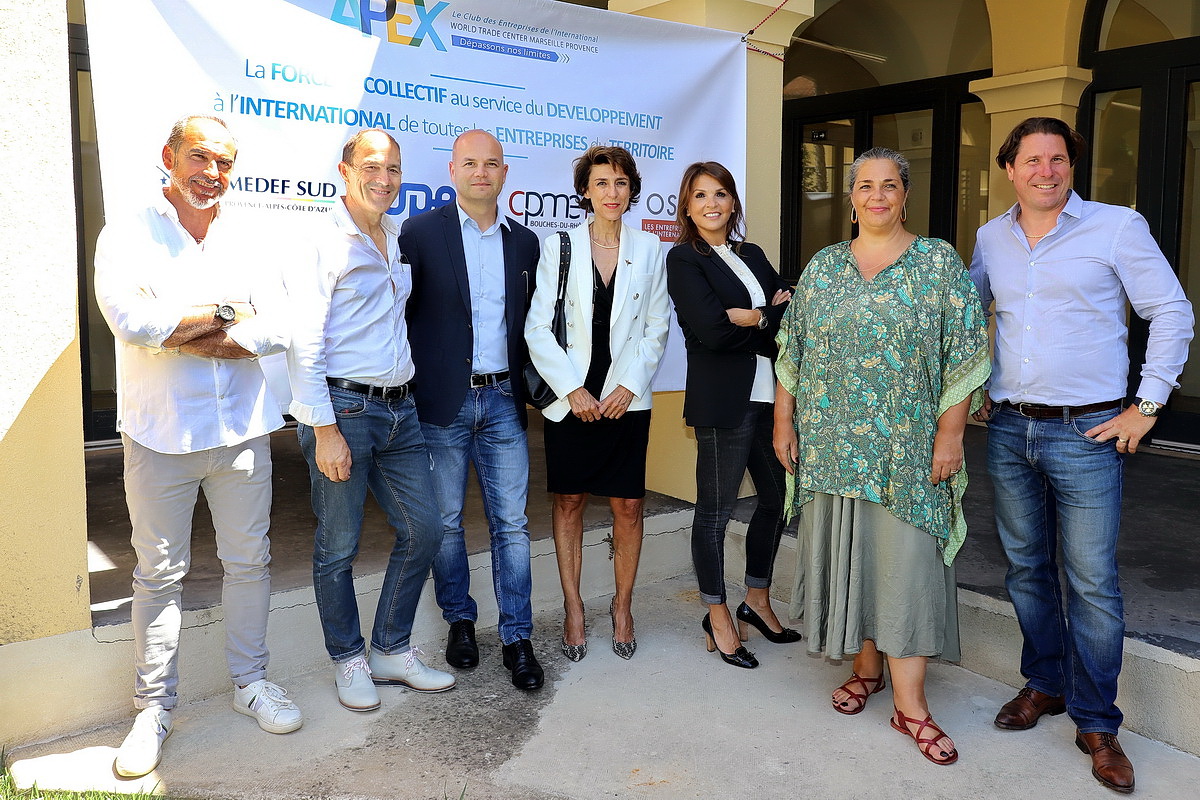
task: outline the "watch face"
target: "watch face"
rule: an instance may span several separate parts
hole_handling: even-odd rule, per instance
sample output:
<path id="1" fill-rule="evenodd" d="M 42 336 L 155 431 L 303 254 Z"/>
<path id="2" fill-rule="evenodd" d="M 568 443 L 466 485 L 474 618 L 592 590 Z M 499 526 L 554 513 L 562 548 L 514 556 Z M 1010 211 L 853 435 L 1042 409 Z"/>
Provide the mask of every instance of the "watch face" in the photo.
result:
<path id="1" fill-rule="evenodd" d="M 226 322 L 232 322 L 236 317 L 236 311 L 231 305 L 219 305 L 217 311 L 217 316 L 222 320 Z"/>
<path id="2" fill-rule="evenodd" d="M 1140 413 L 1144 416 L 1157 416 L 1159 409 L 1158 405 L 1153 400 L 1144 399 L 1139 402 L 1138 407 Z"/>

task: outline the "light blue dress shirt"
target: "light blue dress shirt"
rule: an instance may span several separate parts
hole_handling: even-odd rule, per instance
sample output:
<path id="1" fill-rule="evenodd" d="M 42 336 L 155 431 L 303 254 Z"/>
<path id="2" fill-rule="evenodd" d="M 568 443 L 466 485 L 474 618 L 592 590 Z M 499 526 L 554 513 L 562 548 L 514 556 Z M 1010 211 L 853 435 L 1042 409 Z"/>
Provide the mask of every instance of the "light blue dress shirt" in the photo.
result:
<path id="1" fill-rule="evenodd" d="M 1031 249 L 1019 224 L 1019 204 L 980 228 L 970 269 L 985 310 L 995 303 L 996 337 L 989 390 L 992 400 L 1075 406 L 1125 398 L 1128 378 L 1127 302 L 1151 327 L 1137 396 L 1165 403 L 1182 370 L 1193 333 L 1193 312 L 1177 277 L 1155 242 L 1143 217 L 1129 208 L 1083 200 L 1072 192 L 1053 229 Z"/>
<path id="2" fill-rule="evenodd" d="M 507 219 L 497 210 L 496 221 L 486 230 L 481 230 L 478 225 L 461 207 L 457 206 L 462 232 L 463 247 L 470 290 L 473 337 L 472 374 L 487 374 L 509 370 L 505 309 L 505 275 L 502 228 L 507 229 Z"/>

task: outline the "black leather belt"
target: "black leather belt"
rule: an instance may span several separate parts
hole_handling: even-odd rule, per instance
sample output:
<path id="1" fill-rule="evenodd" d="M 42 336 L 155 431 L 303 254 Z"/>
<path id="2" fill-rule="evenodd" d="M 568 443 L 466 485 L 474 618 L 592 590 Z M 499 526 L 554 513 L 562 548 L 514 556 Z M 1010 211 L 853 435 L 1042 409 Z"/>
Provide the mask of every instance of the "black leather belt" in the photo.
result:
<path id="1" fill-rule="evenodd" d="M 1037 419 L 1062 418 L 1065 414 L 1069 417 L 1075 417 L 1087 414 L 1121 408 L 1123 401 L 1116 400 L 1078 406 L 1055 406 L 1025 403 L 1011 403 L 1005 400 L 1001 406 L 1011 409 L 1024 416 Z"/>
<path id="2" fill-rule="evenodd" d="M 364 394 L 370 397 L 378 397 L 386 401 L 403 400 L 407 398 L 411 392 L 411 382 L 392 387 L 381 387 L 369 385 L 346 379 L 327 377 L 328 385 Z"/>
<path id="3" fill-rule="evenodd" d="M 510 374 L 508 370 L 487 374 L 472 374 L 470 377 L 470 388 L 480 388 L 499 383 L 509 378 Z"/>

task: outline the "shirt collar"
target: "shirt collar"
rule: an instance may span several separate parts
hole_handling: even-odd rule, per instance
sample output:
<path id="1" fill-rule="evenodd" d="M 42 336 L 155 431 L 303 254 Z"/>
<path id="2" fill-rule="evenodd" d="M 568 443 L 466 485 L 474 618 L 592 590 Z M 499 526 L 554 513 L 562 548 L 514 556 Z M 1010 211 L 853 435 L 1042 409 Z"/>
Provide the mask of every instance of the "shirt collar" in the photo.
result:
<path id="1" fill-rule="evenodd" d="M 498 227 L 502 227 L 506 231 L 510 230 L 507 218 L 500 211 L 497 205 L 496 222 L 486 230 L 481 231 L 481 234 L 485 236 L 492 234 Z M 455 202 L 455 207 L 457 211 L 460 223 L 460 227 L 465 230 L 469 223 L 477 229 L 479 228 L 474 221 L 460 205 Z"/>
<path id="2" fill-rule="evenodd" d="M 355 235 L 366 236 L 365 232 L 361 231 L 351 216 L 345 202 L 345 196 L 341 196 L 335 205 L 332 213 L 334 222 L 340 231 L 351 236 Z M 399 225 L 391 215 L 385 213 L 381 220 L 381 226 L 387 235 L 392 238 L 399 236 Z"/>
<path id="3" fill-rule="evenodd" d="M 178 211 L 175 207 L 167 198 L 165 192 L 160 190 L 154 193 L 154 199 L 153 206 L 158 213 L 167 218 L 181 225 L 179 218 Z M 221 216 L 221 206 L 219 202 L 215 205 L 215 211 L 212 222 L 216 222 Z"/>
<path id="4" fill-rule="evenodd" d="M 1083 210 L 1083 199 L 1072 189 L 1069 195 L 1066 203 L 1060 213 L 1064 213 L 1073 218 L 1077 219 L 1081 218 Z M 1011 225 L 1015 225 L 1019 221 L 1020 215 L 1020 206 L 1019 202 L 1009 208 L 1005 214 Z"/>

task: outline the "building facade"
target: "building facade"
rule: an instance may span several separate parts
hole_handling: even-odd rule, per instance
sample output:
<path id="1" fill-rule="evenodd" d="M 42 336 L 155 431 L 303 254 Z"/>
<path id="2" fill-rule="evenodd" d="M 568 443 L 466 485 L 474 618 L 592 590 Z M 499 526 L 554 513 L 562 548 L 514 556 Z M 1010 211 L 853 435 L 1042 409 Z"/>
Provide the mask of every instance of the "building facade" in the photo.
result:
<path id="1" fill-rule="evenodd" d="M 915 165 L 910 228 L 948 239 L 969 259 L 975 228 L 1013 203 L 1010 184 L 992 162 L 995 146 L 1015 123 L 1030 115 L 1055 115 L 1074 123 L 1093 145 L 1075 175 L 1083 196 L 1135 207 L 1144 214 L 1194 303 L 1200 298 L 1200 243 L 1194 235 L 1200 206 L 1200 0 L 788 0 L 612 0 L 584 3 L 627 13 L 747 33 L 747 173 L 743 181 L 752 237 L 787 277 L 797 275 L 812 252 L 851 233 L 844 193 L 845 171 L 857 152 L 881 144 L 900 149 Z M 93 631 L 89 579 L 84 448 L 113 440 L 113 344 L 90 292 L 91 251 L 102 220 L 86 43 L 86 1 L 66 3 L 9 2 L 0 16 L 3 116 L 0 120 L 0 152 L 7 170 L 1 194 L 9 211 L 0 221 L 0 301 L 13 330 L 0 348 L 0 710 L 11 745 L 126 716 L 130 656 L 121 634 Z M 693 442 L 681 419 L 682 396 L 672 393 L 656 398 L 649 485 L 658 491 L 691 500 Z M 1161 446 L 1200 451 L 1200 367 L 1186 371 L 1155 439 Z M 193 670 L 211 669 L 213 679 L 193 682 L 199 692 L 224 689 L 219 659 L 196 658 Z M 58 676 L 33 705 L 23 689 L 31 669 Z M 1135 317 L 1131 324 L 1130 361 L 1138 365 L 1147 332 Z"/>

